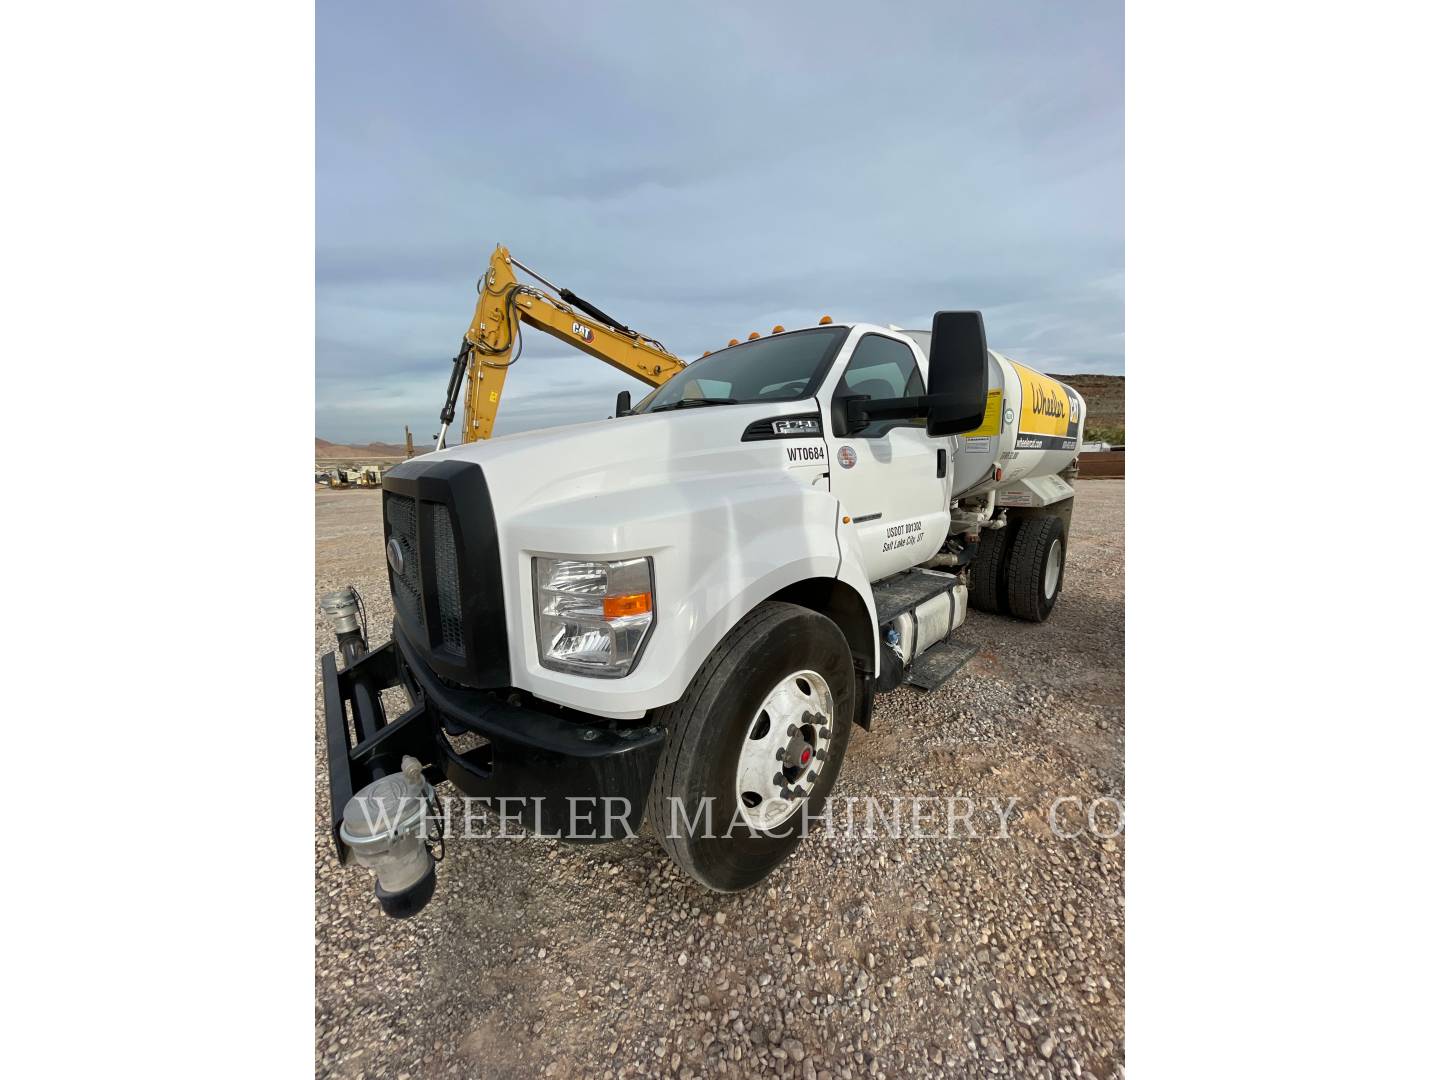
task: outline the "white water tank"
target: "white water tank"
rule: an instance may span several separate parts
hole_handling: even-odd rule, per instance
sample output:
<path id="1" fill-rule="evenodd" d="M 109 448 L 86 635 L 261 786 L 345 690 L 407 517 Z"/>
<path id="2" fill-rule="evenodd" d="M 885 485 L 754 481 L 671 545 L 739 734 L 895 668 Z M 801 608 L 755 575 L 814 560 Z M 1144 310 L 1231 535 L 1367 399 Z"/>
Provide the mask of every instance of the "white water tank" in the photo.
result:
<path id="1" fill-rule="evenodd" d="M 952 494 L 956 497 L 1002 489 L 1017 481 L 1059 474 L 1075 460 L 1083 435 L 1086 407 L 1082 396 L 1070 386 L 1012 360 L 994 350 L 989 350 L 988 401 L 984 420 L 978 430 L 957 438 Z M 902 330 L 918 344 L 928 361 L 930 341 L 929 330 Z"/>

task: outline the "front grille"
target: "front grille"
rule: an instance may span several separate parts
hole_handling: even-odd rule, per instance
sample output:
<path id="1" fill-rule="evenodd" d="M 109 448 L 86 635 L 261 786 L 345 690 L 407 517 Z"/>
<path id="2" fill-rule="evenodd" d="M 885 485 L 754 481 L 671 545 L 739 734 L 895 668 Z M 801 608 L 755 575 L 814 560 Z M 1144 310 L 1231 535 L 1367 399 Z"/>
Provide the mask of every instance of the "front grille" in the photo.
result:
<path id="1" fill-rule="evenodd" d="M 397 541 L 401 550 L 403 571 L 398 574 L 391 569 L 392 591 L 398 616 L 410 627 L 423 626 L 419 544 L 415 500 L 405 496 L 387 494 L 385 501 L 385 512 L 390 539 Z"/>
<path id="2" fill-rule="evenodd" d="M 394 467 L 385 477 L 383 515 L 388 556 L 396 556 L 389 573 L 397 630 L 434 674 L 458 685 L 483 690 L 510 686 L 504 593 L 501 571 L 499 537 L 488 485 L 478 463 L 417 458 Z"/>
<path id="3" fill-rule="evenodd" d="M 433 539 L 434 569 L 443 646 L 460 657 L 464 656 L 464 644 L 459 572 L 454 534 L 448 509 L 440 504 L 428 503 L 432 518 L 431 526 Z"/>

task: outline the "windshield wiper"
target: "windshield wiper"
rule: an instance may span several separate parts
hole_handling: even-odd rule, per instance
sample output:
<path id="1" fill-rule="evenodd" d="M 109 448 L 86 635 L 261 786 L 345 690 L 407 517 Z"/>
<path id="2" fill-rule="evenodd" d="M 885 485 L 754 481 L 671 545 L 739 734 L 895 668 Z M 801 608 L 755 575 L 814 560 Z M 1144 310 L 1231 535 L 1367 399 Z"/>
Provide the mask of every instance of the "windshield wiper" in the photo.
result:
<path id="1" fill-rule="evenodd" d="M 678 401 L 652 407 L 649 412 L 655 412 L 692 407 L 712 405 L 726 405 L 738 403 L 737 399 L 729 398 L 721 398 L 703 397 L 701 398 L 683 398 Z"/>

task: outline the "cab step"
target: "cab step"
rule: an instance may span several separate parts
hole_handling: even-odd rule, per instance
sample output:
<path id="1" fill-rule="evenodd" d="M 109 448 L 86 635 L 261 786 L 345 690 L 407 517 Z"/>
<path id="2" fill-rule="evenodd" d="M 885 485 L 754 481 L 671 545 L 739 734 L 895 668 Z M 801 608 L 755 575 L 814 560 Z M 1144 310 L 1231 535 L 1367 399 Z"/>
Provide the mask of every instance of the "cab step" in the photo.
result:
<path id="1" fill-rule="evenodd" d="M 935 690 L 946 682 L 978 653 L 979 646 L 942 641 L 933 646 L 914 661 L 903 679 L 905 683 L 927 691 Z"/>
<path id="2" fill-rule="evenodd" d="M 877 625 L 883 627 L 905 612 L 912 610 L 933 597 L 956 585 L 958 579 L 952 574 L 917 568 L 911 568 L 871 585 L 876 609 Z"/>

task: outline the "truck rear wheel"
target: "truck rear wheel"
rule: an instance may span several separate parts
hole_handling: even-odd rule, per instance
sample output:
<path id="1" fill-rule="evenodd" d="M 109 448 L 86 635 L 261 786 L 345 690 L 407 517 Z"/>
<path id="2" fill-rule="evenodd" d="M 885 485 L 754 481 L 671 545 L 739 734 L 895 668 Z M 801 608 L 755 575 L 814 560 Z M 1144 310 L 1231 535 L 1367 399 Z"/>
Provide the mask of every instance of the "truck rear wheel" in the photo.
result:
<path id="1" fill-rule="evenodd" d="M 714 891 L 739 891 L 757 884 L 793 851 L 834 785 L 847 746 L 855 704 L 854 666 L 847 642 L 833 621 L 815 612 L 789 603 L 765 602 L 739 622 L 715 648 L 678 702 L 660 711 L 657 719 L 669 732 L 650 793 L 648 816 L 669 856 L 693 879 Z"/>
<path id="2" fill-rule="evenodd" d="M 1036 622 L 1044 621 L 1051 612 L 1062 588 L 1066 548 L 1065 530 L 1060 518 L 1052 516 L 1039 516 L 1022 519 L 1017 529 L 1007 574 L 1008 596 L 1011 613 L 1019 618 Z"/>
<path id="3" fill-rule="evenodd" d="M 986 612 L 1003 615 L 1008 613 L 1008 598 L 1006 588 L 1006 569 L 1009 558 L 1009 543 L 1013 530 L 1006 527 L 981 530 L 978 552 L 971 563 L 969 605 Z"/>

